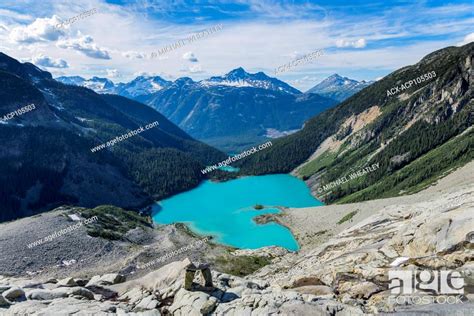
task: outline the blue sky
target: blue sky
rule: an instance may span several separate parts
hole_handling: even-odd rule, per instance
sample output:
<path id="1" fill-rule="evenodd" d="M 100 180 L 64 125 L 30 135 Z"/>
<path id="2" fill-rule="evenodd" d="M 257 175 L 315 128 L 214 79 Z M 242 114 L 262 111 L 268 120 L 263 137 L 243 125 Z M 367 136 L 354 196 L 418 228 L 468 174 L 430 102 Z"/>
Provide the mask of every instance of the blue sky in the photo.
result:
<path id="1" fill-rule="evenodd" d="M 303 55 L 322 49 L 325 53 L 310 63 L 300 65 L 286 72 L 278 74 L 277 77 L 304 91 L 331 74 L 336 73 L 360 80 L 375 80 L 403 66 L 415 63 L 425 55 L 437 49 L 474 41 L 474 1 L 276 1 L 258 0 L 242 1 L 158 1 L 154 0 L 116 1 L 85 0 L 81 1 L 36 1 L 2 0 L 0 4 L 0 51 L 23 61 L 30 61 L 55 75 L 73 75 L 106 77 L 116 82 L 127 81 L 140 74 L 159 75 L 170 80 L 185 76 L 198 80 L 226 73 L 240 65 L 250 72 L 262 71 L 273 77 L 275 68 Z M 199 31 L 220 25 L 222 30 L 183 46 L 158 58 L 149 58 L 151 53 Z M 92 9 L 98 12 L 59 29 L 54 25 Z"/>

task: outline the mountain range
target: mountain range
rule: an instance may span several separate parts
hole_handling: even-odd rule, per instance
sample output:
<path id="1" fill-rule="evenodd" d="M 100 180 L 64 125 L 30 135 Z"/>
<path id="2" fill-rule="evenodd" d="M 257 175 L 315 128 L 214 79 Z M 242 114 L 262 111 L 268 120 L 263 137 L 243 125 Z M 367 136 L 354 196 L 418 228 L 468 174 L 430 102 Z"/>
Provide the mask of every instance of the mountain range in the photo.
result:
<path id="1" fill-rule="evenodd" d="M 35 105 L 33 110 L 0 123 L 0 202 L 2 206 L 0 222 L 34 214 L 58 205 L 71 204 L 82 206 L 94 206 L 104 204 L 112 204 L 137 209 L 153 201 L 190 188 L 198 184 L 203 177 L 200 171 L 204 166 L 227 157 L 222 152 L 195 140 L 159 113 L 148 106 L 118 95 L 98 94 L 87 88 L 63 84 L 53 79 L 51 74 L 29 63 L 22 63 L 0 52 L 0 117 L 31 104 Z M 159 126 L 122 141 L 109 148 L 93 153 L 92 148 L 156 120 Z"/>
<path id="2" fill-rule="evenodd" d="M 98 93 L 103 93 L 116 94 L 141 101 L 144 97 L 157 92 L 170 86 L 174 82 L 164 79 L 159 76 L 139 76 L 129 82 L 116 84 L 108 79 L 95 76 L 89 79 L 78 76 L 61 76 L 54 79 L 65 84 L 87 87 Z M 247 73 L 242 67 L 240 67 L 223 76 L 215 76 L 198 82 L 203 87 L 220 86 L 243 87 L 251 87 L 277 91 L 293 94 L 299 94 L 302 92 L 279 80 L 268 76 L 262 72 L 254 74 Z"/>
<path id="3" fill-rule="evenodd" d="M 114 84 L 108 79 L 94 77 L 88 80 L 78 77 L 59 77 L 55 79 L 67 84 L 84 86 L 92 89 L 99 93 L 111 93 L 121 95 L 149 105 L 157 110 L 192 136 L 207 143 L 226 151 L 239 151 L 271 138 L 291 133 L 300 129 L 307 119 L 337 104 L 340 100 L 357 92 L 370 83 L 359 83 L 355 80 L 343 78 L 351 84 L 341 85 L 336 74 L 321 83 L 322 93 L 303 93 L 278 79 L 270 77 L 262 72 L 251 74 L 240 67 L 222 76 L 216 76 L 196 82 L 189 78 L 180 78 L 172 82 L 157 76 L 140 76 L 127 83 Z M 336 96 L 336 99 L 323 95 L 329 91 Z"/>
<path id="4" fill-rule="evenodd" d="M 270 133 L 274 131 L 282 132 L 295 130 L 299 130 L 307 119 L 335 105 L 337 101 L 314 94 L 304 94 L 275 78 L 271 78 L 262 73 L 250 74 L 239 68 L 222 77 L 214 77 L 208 80 L 196 82 L 189 78 L 180 78 L 171 85 L 143 99 L 143 102 L 154 108 L 195 138 L 226 151 L 240 151 L 267 140 Z"/>
<path id="5" fill-rule="evenodd" d="M 326 202 L 351 202 L 388 197 L 417 192 L 453 170 L 474 159 L 474 83 L 473 70 L 474 42 L 460 47 L 448 47 L 429 54 L 416 64 L 399 69 L 367 87 L 338 105 L 307 121 L 303 129 L 293 134 L 275 140 L 271 148 L 257 153 L 236 164 L 241 167 L 241 174 L 292 173 L 307 181 L 315 196 Z M 349 180 L 353 174 L 375 164 L 379 167 L 371 169 L 355 179 Z M 396 96 L 386 92 L 403 85 L 403 89 Z M 419 83 L 412 85 L 404 84 L 417 78 Z M 333 189 L 326 190 L 326 184 Z"/>

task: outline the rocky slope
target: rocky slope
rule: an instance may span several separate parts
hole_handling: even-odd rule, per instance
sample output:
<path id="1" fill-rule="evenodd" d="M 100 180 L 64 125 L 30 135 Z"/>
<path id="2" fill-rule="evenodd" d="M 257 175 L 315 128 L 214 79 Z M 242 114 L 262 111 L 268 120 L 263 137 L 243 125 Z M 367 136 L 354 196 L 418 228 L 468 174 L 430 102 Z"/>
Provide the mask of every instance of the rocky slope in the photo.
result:
<path id="1" fill-rule="evenodd" d="M 461 166 L 474 158 L 474 132 L 472 128 L 474 121 L 474 78 L 473 74 L 474 52 L 474 42 L 460 47 L 448 47 L 434 52 L 426 56 L 418 63 L 400 69 L 367 87 L 343 102 L 308 121 L 302 130 L 274 141 L 273 146 L 268 150 L 260 152 L 236 164 L 244 174 L 265 174 L 291 171 L 306 181 L 316 197 L 328 203 L 338 202 L 355 202 L 384 197 L 391 197 L 419 191 L 457 167 Z M 375 164 L 379 165 L 377 169 L 352 179 L 351 175 Z M 431 74 L 431 78 L 425 79 L 424 75 Z M 395 88 L 402 89 L 394 95 Z M 415 79 L 421 82 L 413 84 Z M 329 185 L 338 182 L 336 186 Z M 325 189 L 327 185 L 332 189 Z"/>
<path id="2" fill-rule="evenodd" d="M 218 266 L 211 269 L 215 287 L 206 288 L 199 284 L 203 281 L 198 277 L 192 290 L 183 289 L 185 267 L 191 262 L 187 259 L 172 262 L 146 274 L 130 274 L 126 277 L 111 270 L 93 276 L 76 274 L 74 278 L 0 277 L 0 312 L 6 315 L 23 314 L 38 315 L 60 313 L 107 315 L 268 315 L 272 314 L 291 315 L 358 315 L 394 312 L 398 315 L 457 315 L 470 315 L 474 309 L 474 187 L 467 174 L 474 172 L 474 163 L 470 163 L 425 192 L 420 193 L 401 201 L 397 198 L 379 202 L 378 206 L 368 202 L 358 203 L 358 207 L 371 209 L 372 214 L 362 219 L 354 217 L 354 222 L 317 246 L 305 247 L 298 253 L 292 253 L 273 247 L 254 250 L 240 250 L 232 252 L 234 257 L 258 255 L 268 257 L 273 263 L 244 278 L 219 272 Z M 464 294 L 458 297 L 462 303 L 447 306 L 439 304 L 419 305 L 396 303 L 396 296 L 390 298 L 388 271 L 393 269 L 414 270 L 439 270 L 446 269 L 459 271 L 464 278 Z M 305 239 L 297 238 L 306 245 L 313 244 L 308 233 Z M 295 228 L 307 233 L 312 223 Z M 433 297 L 430 292 L 423 292 L 422 296 Z M 195 260 L 213 260 L 200 257 Z M 311 215 L 318 218 L 317 211 Z"/>

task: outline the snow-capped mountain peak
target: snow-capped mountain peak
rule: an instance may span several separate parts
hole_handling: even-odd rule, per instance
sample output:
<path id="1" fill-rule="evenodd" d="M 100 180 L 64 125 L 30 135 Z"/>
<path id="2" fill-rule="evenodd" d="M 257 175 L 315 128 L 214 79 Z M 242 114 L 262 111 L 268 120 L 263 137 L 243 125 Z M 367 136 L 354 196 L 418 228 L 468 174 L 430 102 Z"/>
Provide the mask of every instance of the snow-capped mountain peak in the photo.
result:
<path id="1" fill-rule="evenodd" d="M 95 76 L 89 79 L 85 79 L 79 76 L 72 76 L 70 77 L 64 76 L 56 78 L 56 80 L 66 84 L 81 86 L 91 89 L 98 93 L 110 93 L 117 94 L 133 98 L 137 96 L 150 94 L 158 91 L 170 85 L 172 82 L 164 79 L 158 76 L 140 76 L 127 83 L 121 83 L 115 84 L 110 80 L 106 78 L 95 77 Z"/>
<path id="2" fill-rule="evenodd" d="M 93 77 L 89 79 L 85 79 L 79 76 L 63 77 L 55 78 L 60 82 L 89 88 L 99 93 L 111 93 L 120 95 L 134 99 L 140 99 L 144 96 L 150 95 L 171 86 L 181 86 L 196 85 L 205 88 L 223 86 L 241 88 L 257 88 L 293 94 L 301 94 L 301 92 L 282 81 L 268 76 L 262 72 L 252 74 L 247 72 L 241 67 L 239 67 L 222 76 L 215 76 L 195 83 L 192 79 L 187 77 L 179 78 L 173 82 L 164 79 L 158 76 L 139 76 L 127 83 L 121 83 L 115 84 L 110 80 L 105 78 Z"/>
<path id="3" fill-rule="evenodd" d="M 253 74 L 246 72 L 241 66 L 229 72 L 223 76 L 215 76 L 205 80 L 200 81 L 199 84 L 204 87 L 215 86 L 251 87 L 284 92 L 294 94 L 300 94 L 300 91 L 275 78 L 272 78 L 261 72 Z"/>
<path id="4" fill-rule="evenodd" d="M 119 83 L 116 87 L 116 93 L 124 96 L 131 97 L 136 97 L 140 95 L 146 95 L 154 93 L 164 88 L 169 86 L 172 82 L 164 79 L 158 76 L 140 76 L 127 83 Z"/>
<path id="5" fill-rule="evenodd" d="M 364 80 L 359 82 L 359 81 L 338 75 L 339 74 L 333 74 L 306 92 L 309 93 L 314 93 L 341 101 L 346 99 L 369 85 L 374 82 Z"/>
<path id="6" fill-rule="evenodd" d="M 106 78 L 95 77 L 95 76 L 89 79 L 85 79 L 79 76 L 74 76 L 68 77 L 64 76 L 56 78 L 56 80 L 66 84 L 81 86 L 91 89 L 99 93 L 114 93 L 115 85 L 112 81 Z"/>

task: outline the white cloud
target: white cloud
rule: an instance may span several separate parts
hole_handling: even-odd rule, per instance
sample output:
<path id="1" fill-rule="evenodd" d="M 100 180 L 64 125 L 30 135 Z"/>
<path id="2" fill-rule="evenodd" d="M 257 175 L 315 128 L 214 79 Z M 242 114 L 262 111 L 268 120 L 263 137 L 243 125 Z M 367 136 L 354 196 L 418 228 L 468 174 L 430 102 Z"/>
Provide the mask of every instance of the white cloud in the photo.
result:
<path id="1" fill-rule="evenodd" d="M 474 42 L 474 33 L 469 33 L 471 34 L 466 35 L 463 40 L 463 41 L 457 44 L 457 46 L 462 46 L 469 43 Z"/>
<path id="2" fill-rule="evenodd" d="M 339 47 L 345 47 L 362 48 L 366 47 L 367 44 L 365 39 L 362 38 L 355 41 L 340 39 L 336 41 L 336 46 Z"/>
<path id="3" fill-rule="evenodd" d="M 187 73 L 195 74 L 204 73 L 200 64 L 198 64 L 196 65 L 181 69 L 180 72 Z"/>
<path id="4" fill-rule="evenodd" d="M 28 25 L 24 26 L 18 26 L 13 28 L 10 33 L 9 37 L 12 42 L 19 43 L 30 43 L 41 42 L 54 41 L 65 34 L 64 31 L 55 26 L 60 22 L 59 18 L 55 15 L 51 18 L 38 18 L 32 23 Z"/>
<path id="5" fill-rule="evenodd" d="M 41 54 L 36 56 L 31 59 L 31 62 L 38 66 L 53 68 L 68 68 L 69 66 L 67 62 L 65 60 L 61 59 L 53 59 L 47 56 Z"/>
<path id="6" fill-rule="evenodd" d="M 88 35 L 83 36 L 81 34 L 80 37 L 66 40 L 59 40 L 56 46 L 60 48 L 67 49 L 72 49 L 82 53 L 92 58 L 101 59 L 111 59 L 108 51 L 104 49 L 100 48 L 93 42 L 93 38 Z"/>
<path id="7" fill-rule="evenodd" d="M 185 72 L 195 80 L 205 79 L 210 75 L 220 75 L 240 66 L 252 72 L 261 71 L 272 75 L 275 68 L 299 57 L 304 53 L 322 49 L 329 52 L 319 59 L 279 76 L 283 81 L 299 79 L 302 90 L 315 84 L 303 77 L 337 72 L 341 74 L 360 73 L 360 78 L 376 78 L 407 64 L 413 64 L 425 55 L 435 50 L 461 42 L 470 29 L 473 19 L 466 14 L 472 11 L 472 6 L 464 5 L 440 6 L 436 12 L 427 8 L 422 16 L 418 15 L 419 6 L 400 11 L 386 10 L 377 14 L 341 15 L 328 14 L 324 19 L 310 17 L 298 7 L 287 5 L 271 5 L 274 1 L 250 0 L 252 12 L 260 14 L 254 18 L 226 20 L 223 30 L 156 58 L 148 58 L 149 54 L 201 30 L 214 26 L 216 22 L 203 20 L 187 23 L 167 19 L 155 18 L 149 14 L 146 19 L 133 5 L 120 6 L 97 0 L 90 0 L 90 7 L 96 7 L 101 11 L 100 18 L 89 18 L 62 30 L 67 34 L 58 37 L 60 41 L 69 39 L 73 29 L 78 29 L 93 37 L 93 43 L 99 46 L 99 52 L 93 50 L 86 53 L 78 49 L 70 42 L 62 42 L 61 48 L 43 40 L 51 37 L 40 32 L 29 32 L 30 36 L 16 36 L 32 40 L 41 39 L 36 43 L 15 43 L 10 40 L 8 34 L 21 23 L 26 27 L 36 21 L 34 16 L 26 20 L 10 19 L 3 16 L 0 8 L 0 21 L 9 31 L 0 31 L 0 44 L 7 47 L 3 51 L 16 58 L 30 58 L 40 53 L 50 56 L 59 56 L 70 63 L 72 67 L 63 69 L 68 75 L 81 75 L 87 77 L 105 73 L 105 68 L 117 69 L 125 80 L 131 80 L 134 73 L 146 71 L 151 73 L 164 72 L 170 76 L 181 77 Z M 22 12 L 30 12 L 35 16 L 50 17 L 55 14 L 61 17 L 72 17 L 87 9 L 66 1 L 50 6 L 42 4 L 53 1 L 44 0 L 39 7 L 32 8 L 32 2 L 18 2 Z M 200 62 L 191 63 L 182 58 L 186 51 L 192 51 Z M 365 48 L 332 50 L 339 38 L 343 47 L 365 46 Z M 97 54 L 105 58 L 110 57 L 114 59 L 92 59 L 86 54 Z M 312 11 L 324 16 L 324 11 L 314 7 Z M 437 35 L 425 40 L 423 35 Z M 260 45 L 263 37 L 266 45 Z M 260 49 L 247 49 L 256 46 Z M 414 19 L 415 15 L 423 20 Z M 101 49 L 107 51 L 101 55 Z"/>
<path id="8" fill-rule="evenodd" d="M 193 52 L 187 52 L 183 54 L 182 57 L 184 59 L 194 63 L 194 62 L 198 62 L 198 60 L 196 56 L 195 56 Z"/>
<path id="9" fill-rule="evenodd" d="M 146 58 L 146 53 L 139 52 L 135 51 L 127 51 L 122 53 L 122 56 L 131 59 L 142 59 Z"/>
<path id="10" fill-rule="evenodd" d="M 107 77 L 112 78 L 116 78 L 121 77 L 121 76 L 118 71 L 117 69 L 106 69 Z"/>

